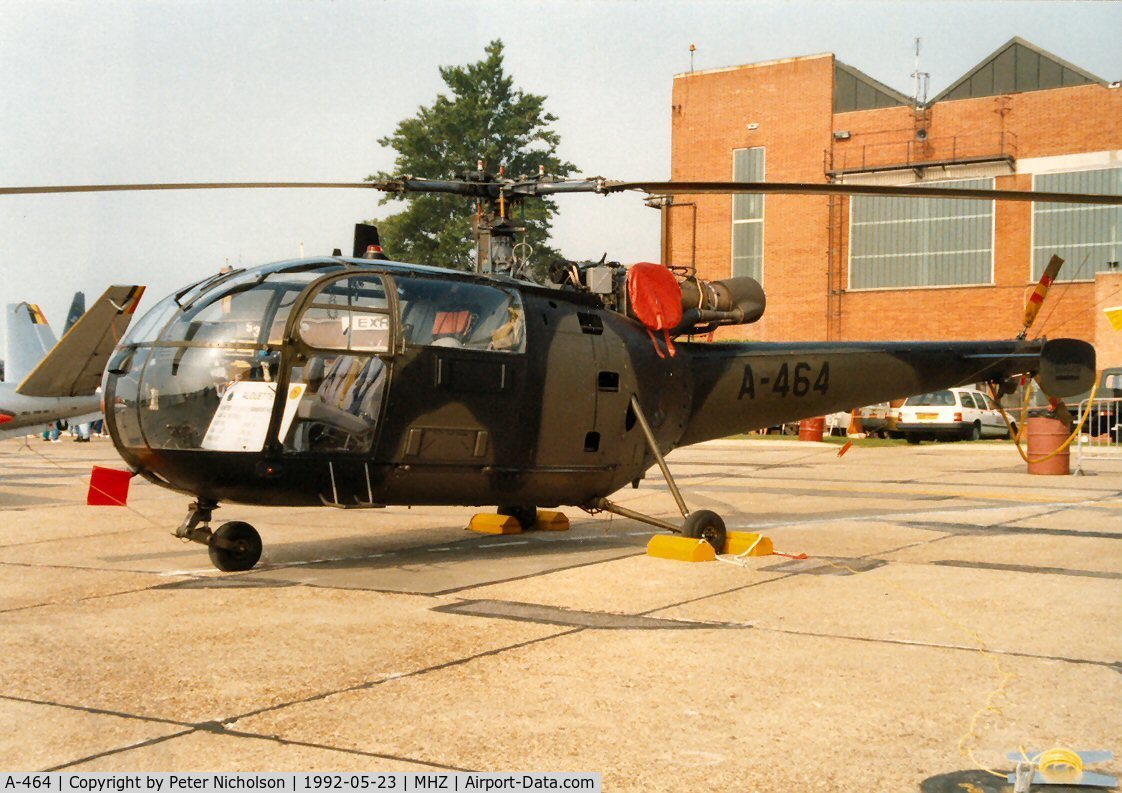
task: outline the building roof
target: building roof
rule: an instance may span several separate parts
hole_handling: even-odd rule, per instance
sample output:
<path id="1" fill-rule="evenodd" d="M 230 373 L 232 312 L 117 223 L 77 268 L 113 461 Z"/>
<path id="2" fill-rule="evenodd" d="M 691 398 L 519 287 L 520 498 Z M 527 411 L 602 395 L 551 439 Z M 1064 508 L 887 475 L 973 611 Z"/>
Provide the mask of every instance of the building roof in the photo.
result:
<path id="1" fill-rule="evenodd" d="M 911 103 L 910 98 L 850 66 L 835 59 L 834 92 L 834 104 L 833 109 L 835 113 L 907 105 Z"/>
<path id="2" fill-rule="evenodd" d="M 1014 37 L 1000 47 L 954 83 L 932 99 L 930 104 L 945 100 L 954 100 L 1089 84 L 1105 84 L 1104 80 L 1018 37 Z"/>
<path id="3" fill-rule="evenodd" d="M 685 78 L 744 69 L 766 67 L 806 60 L 834 57 L 832 53 L 820 53 L 808 55 L 791 57 L 751 63 L 697 70 L 675 74 L 673 79 Z"/>

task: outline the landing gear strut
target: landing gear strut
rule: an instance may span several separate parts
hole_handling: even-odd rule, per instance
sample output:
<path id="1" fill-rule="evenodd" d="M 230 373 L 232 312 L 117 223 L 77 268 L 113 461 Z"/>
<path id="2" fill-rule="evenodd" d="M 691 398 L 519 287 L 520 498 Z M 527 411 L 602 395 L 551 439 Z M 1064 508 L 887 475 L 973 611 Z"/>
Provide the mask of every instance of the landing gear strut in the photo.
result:
<path id="1" fill-rule="evenodd" d="M 693 538 L 704 540 L 710 544 L 719 555 L 724 553 L 726 541 L 726 529 L 722 517 L 709 510 L 689 511 L 657 444 L 656 439 L 637 398 L 634 394 L 631 399 L 631 404 L 649 448 L 657 463 L 684 519 L 681 526 L 623 507 L 605 498 L 595 499 L 588 507 L 594 510 L 602 510 L 610 512 Z"/>
<path id="2" fill-rule="evenodd" d="M 238 572 L 252 569 L 260 559 L 262 548 L 261 536 L 252 525 L 239 521 L 226 522 L 213 532 L 210 528 L 213 510 L 219 506 L 214 501 L 199 499 L 190 505 L 187 516 L 174 533 L 176 537 L 207 545 L 211 562 L 220 570 L 227 572 Z"/>

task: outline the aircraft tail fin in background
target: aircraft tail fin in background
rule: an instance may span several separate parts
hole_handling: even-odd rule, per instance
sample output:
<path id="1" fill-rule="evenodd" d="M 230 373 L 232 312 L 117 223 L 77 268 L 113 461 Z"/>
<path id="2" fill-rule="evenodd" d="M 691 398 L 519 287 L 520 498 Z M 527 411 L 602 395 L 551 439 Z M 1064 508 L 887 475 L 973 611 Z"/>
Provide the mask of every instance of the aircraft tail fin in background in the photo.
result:
<path id="1" fill-rule="evenodd" d="M 6 323 L 5 378 L 7 382 L 20 382 L 43 358 L 55 344 L 56 339 L 44 315 L 36 304 L 23 303 L 5 305 L 4 318 Z"/>
<path id="2" fill-rule="evenodd" d="M 85 296 L 83 292 L 77 291 L 74 295 L 63 331 L 64 335 L 78 321 L 85 312 Z"/>
<path id="3" fill-rule="evenodd" d="M 43 360 L 22 381 L 16 390 L 20 394 L 28 396 L 57 397 L 93 395 L 99 387 L 104 369 L 113 350 L 127 329 L 144 290 L 143 286 L 111 286 L 98 300 L 74 325 Z"/>

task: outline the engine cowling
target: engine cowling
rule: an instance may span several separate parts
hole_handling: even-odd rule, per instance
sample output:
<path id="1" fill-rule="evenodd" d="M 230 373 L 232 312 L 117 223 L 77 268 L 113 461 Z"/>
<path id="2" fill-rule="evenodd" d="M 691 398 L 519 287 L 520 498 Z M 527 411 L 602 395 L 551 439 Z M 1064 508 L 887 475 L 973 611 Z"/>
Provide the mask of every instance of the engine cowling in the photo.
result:
<path id="1" fill-rule="evenodd" d="M 712 281 L 690 276 L 680 281 L 683 313 L 682 320 L 674 331 L 678 333 L 703 333 L 724 325 L 741 325 L 754 323 L 763 316 L 766 306 L 766 297 L 762 286 L 755 278 L 741 277 Z"/>

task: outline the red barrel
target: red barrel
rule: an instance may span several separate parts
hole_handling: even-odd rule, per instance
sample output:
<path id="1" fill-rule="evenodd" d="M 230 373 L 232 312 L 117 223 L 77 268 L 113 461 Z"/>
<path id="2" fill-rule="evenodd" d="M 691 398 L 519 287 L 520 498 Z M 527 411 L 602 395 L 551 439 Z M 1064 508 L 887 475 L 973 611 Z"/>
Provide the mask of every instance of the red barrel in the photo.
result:
<path id="1" fill-rule="evenodd" d="M 1030 417 L 1027 421 L 1027 455 L 1030 460 L 1037 460 L 1057 450 L 1071 434 L 1067 424 L 1057 419 L 1044 417 Z M 1028 463 L 1028 473 L 1038 475 L 1066 475 L 1070 473 L 1070 450 L 1066 448 L 1062 451 L 1049 459 Z"/>
<path id="2" fill-rule="evenodd" d="M 825 417 L 806 418 L 799 422 L 799 441 L 822 441 L 824 432 L 825 421 Z"/>

